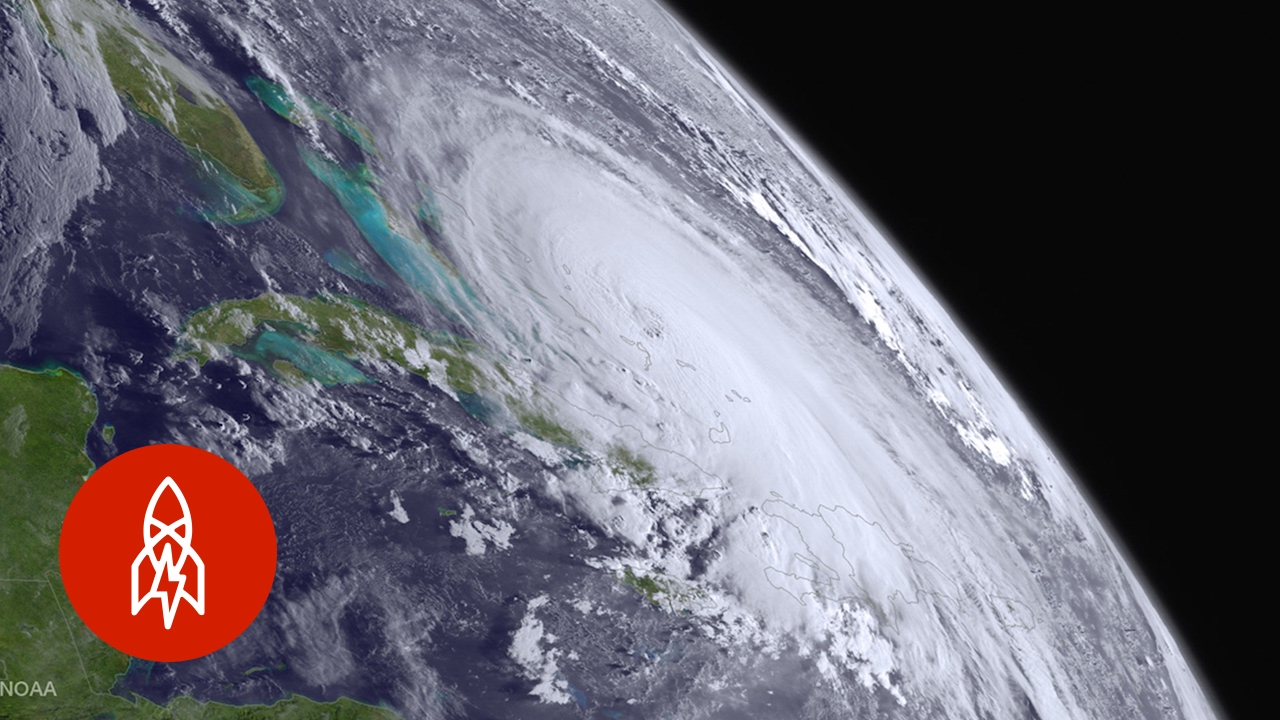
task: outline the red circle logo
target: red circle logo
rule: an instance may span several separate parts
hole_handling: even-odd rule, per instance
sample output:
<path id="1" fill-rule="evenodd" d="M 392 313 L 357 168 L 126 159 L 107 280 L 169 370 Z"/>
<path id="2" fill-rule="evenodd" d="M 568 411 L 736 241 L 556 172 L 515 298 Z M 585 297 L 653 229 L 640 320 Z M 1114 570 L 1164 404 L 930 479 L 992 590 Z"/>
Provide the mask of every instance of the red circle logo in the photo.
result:
<path id="1" fill-rule="evenodd" d="M 63 582 L 73 607 L 92 632 L 115 649 L 141 659 L 168 662 L 196 659 L 224 647 L 246 630 L 262 609 L 273 583 L 277 558 L 276 536 L 267 507 L 252 483 L 230 463 L 211 453 L 185 445 L 165 444 L 138 448 L 114 458 L 92 474 L 77 493 L 68 510 L 61 531 L 59 557 Z"/>

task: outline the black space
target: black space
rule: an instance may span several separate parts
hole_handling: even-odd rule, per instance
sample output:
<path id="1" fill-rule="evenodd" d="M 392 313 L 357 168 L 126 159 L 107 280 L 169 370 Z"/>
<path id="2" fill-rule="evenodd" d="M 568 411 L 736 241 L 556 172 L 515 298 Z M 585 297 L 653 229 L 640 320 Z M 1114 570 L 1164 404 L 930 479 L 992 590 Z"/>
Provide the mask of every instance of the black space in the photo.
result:
<path id="1" fill-rule="evenodd" d="M 1125 546 L 1229 717 L 1260 714 L 1262 668 L 1272 665 L 1253 645 L 1268 622 L 1259 567 L 1275 564 L 1260 553 L 1265 497 L 1250 459 L 1260 456 L 1259 388 L 1267 385 L 1267 352 L 1256 338 L 1265 324 L 1248 320 L 1256 285 L 1244 281 L 1251 264 L 1263 263 L 1262 240 L 1276 236 L 1242 220 L 1262 197 L 1263 169 L 1248 98 L 1262 91 L 1246 81 L 1249 41 L 1213 18 L 1074 16 L 1037 5 L 1034 14 L 976 15 L 969 6 L 943 16 L 915 8 L 877 9 L 804 0 L 782 6 L 720 1 L 676 2 L 672 5 L 781 118 L 844 179 L 927 278 L 1053 443 Z"/>

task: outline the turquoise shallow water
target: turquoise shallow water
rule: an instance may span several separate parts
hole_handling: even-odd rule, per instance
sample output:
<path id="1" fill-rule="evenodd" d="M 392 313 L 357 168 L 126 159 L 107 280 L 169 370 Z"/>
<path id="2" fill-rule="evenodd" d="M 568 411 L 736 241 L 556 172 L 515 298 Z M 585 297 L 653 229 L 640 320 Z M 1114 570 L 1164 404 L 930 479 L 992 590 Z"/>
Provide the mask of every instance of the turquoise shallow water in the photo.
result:
<path id="1" fill-rule="evenodd" d="M 417 216 L 438 233 L 443 233 L 443 216 L 435 192 L 419 182 L 419 189 L 424 197 L 417 209 Z"/>
<path id="2" fill-rule="evenodd" d="M 365 164 L 344 165 L 337 163 L 306 147 L 301 147 L 300 151 L 307 166 L 333 193 L 373 249 L 408 283 L 454 322 L 465 322 L 475 319 L 479 304 L 475 295 L 452 267 L 445 263 L 422 233 L 411 227 L 406 230 L 415 237 L 410 238 L 393 228 L 387 204 L 373 188 L 374 177 Z"/>
<path id="3" fill-rule="evenodd" d="M 374 250 L 407 282 L 454 322 L 466 323 L 475 319 L 480 305 L 475 294 L 449 262 L 410 219 L 392 216 L 396 211 L 373 187 L 379 181 L 364 163 L 341 164 L 308 147 L 302 146 L 299 151 L 308 169 L 330 189 Z M 275 113 L 295 124 L 303 124 L 305 112 L 298 105 L 305 103 L 306 109 L 355 143 L 369 157 L 377 154 L 373 136 L 367 127 L 320 101 L 302 95 L 300 100 L 277 84 L 257 76 L 250 76 L 244 80 L 249 89 Z M 434 192 L 420 184 L 423 200 L 414 210 L 419 218 L 437 232 L 443 231 L 442 214 Z M 380 284 L 351 258 L 326 254 L 326 260 L 336 269 L 362 282 Z"/>
<path id="4" fill-rule="evenodd" d="M 361 123 L 340 112 L 328 104 L 307 96 L 302 96 L 302 101 L 311 114 L 323 120 L 344 136 L 353 141 L 364 152 L 372 155 L 378 153 L 371 131 Z M 258 76 L 250 76 L 244 80 L 250 91 L 276 113 L 296 124 L 302 125 L 304 114 L 299 107 L 299 103 L 280 85 Z"/>
<path id="5" fill-rule="evenodd" d="M 283 359 L 290 362 L 308 377 L 316 380 L 327 386 L 353 383 L 370 382 L 369 378 L 341 356 L 318 348 L 292 336 L 271 330 L 261 332 L 251 346 L 235 350 L 236 355 L 268 365 L 274 359 Z"/>
<path id="6" fill-rule="evenodd" d="M 273 167 L 267 166 L 277 182 L 272 189 L 262 191 L 262 195 L 249 191 L 237 177 L 211 158 L 200 152 L 192 150 L 192 154 L 197 164 L 196 174 L 204 189 L 203 202 L 195 209 L 195 213 L 200 219 L 211 222 L 233 224 L 242 224 L 254 222 L 269 217 L 278 211 L 284 201 L 284 185 Z"/>
<path id="7" fill-rule="evenodd" d="M 324 252 L 324 258 L 329 265 L 339 272 L 365 284 L 381 286 L 385 285 L 370 273 L 359 260 L 346 251 L 340 248 L 334 248 Z"/>

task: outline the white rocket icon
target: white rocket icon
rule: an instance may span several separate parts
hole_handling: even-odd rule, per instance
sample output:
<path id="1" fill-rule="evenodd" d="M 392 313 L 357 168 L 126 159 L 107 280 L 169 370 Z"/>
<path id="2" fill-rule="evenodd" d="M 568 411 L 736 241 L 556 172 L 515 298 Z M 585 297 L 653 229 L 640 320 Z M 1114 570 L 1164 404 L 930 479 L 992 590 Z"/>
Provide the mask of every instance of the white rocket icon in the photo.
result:
<path id="1" fill-rule="evenodd" d="M 132 563 L 132 614 L 136 616 L 151 598 L 159 599 L 162 607 L 165 629 L 170 629 L 180 601 L 185 599 L 200 615 L 204 615 L 204 563 L 191 545 L 192 529 L 190 510 L 184 495 L 171 477 L 166 477 L 155 491 L 149 502 L 143 524 L 144 547 Z M 182 510 L 181 518 L 169 524 L 157 520 L 154 516 L 157 504 L 166 489 L 172 491 Z M 139 569 L 144 560 L 149 560 L 154 572 L 149 591 L 140 597 L 139 586 Z M 195 567 L 195 597 L 187 589 L 188 576 L 182 573 L 189 560 Z M 160 588 L 163 579 L 176 585 L 171 598 L 167 589 Z M 175 546 L 181 549 L 175 561 L 172 555 Z M 159 546 L 163 548 L 158 557 L 155 549 Z M 153 528 L 157 531 L 152 535 Z"/>

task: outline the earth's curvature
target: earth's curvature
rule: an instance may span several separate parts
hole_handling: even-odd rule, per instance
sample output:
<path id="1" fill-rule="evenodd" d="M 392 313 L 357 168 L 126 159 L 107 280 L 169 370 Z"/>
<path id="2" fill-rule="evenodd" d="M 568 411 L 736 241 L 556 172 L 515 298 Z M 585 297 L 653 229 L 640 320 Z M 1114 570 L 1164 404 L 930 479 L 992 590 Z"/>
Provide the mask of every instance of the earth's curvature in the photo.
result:
<path id="1" fill-rule="evenodd" d="M 1206 718 L 1215 713 L 1148 595 L 1050 448 L 924 284 L 842 188 L 668 12 L 651 2 L 214 2 L 35 0 L 3 5 L 3 101 L 0 112 L 0 478 L 17 501 L 0 508 L 0 666 L 9 682 L 53 682 L 58 692 L 0 696 L 0 716 L 41 717 L 253 716 L 459 718 Z M 183 664 L 129 663 L 64 614 L 55 553 L 60 514 L 87 470 L 126 450 L 160 441 L 198 445 L 228 458 L 257 484 L 277 522 L 280 568 L 269 602 L 249 632 L 215 655 Z"/>

